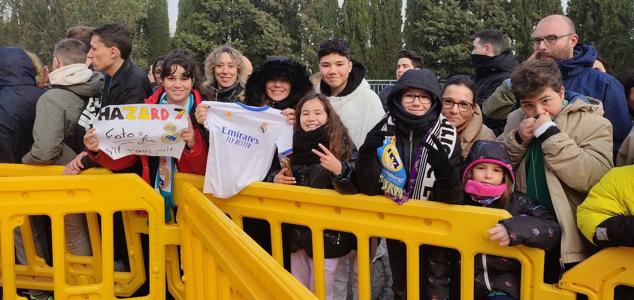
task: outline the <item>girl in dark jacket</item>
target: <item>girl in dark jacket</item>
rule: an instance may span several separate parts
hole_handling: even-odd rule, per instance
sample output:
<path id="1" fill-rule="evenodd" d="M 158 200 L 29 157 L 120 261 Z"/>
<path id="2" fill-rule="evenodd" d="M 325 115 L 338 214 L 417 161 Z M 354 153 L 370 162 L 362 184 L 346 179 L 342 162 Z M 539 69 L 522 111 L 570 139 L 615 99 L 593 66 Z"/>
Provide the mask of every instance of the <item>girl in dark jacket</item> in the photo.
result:
<path id="1" fill-rule="evenodd" d="M 475 143 L 466 159 L 463 175 L 463 182 L 465 193 L 465 202 L 472 205 L 504 209 L 508 211 L 513 217 L 501 221 L 489 231 L 491 241 L 499 241 L 499 246 L 513 246 L 522 244 L 528 246 L 548 250 L 558 245 L 561 237 L 561 231 L 555 215 L 532 199 L 520 192 L 513 192 L 514 176 L 512 168 L 505 145 L 499 142 L 479 140 Z M 519 299 L 521 275 L 520 265 L 516 260 L 485 254 L 480 254 L 476 257 L 475 292 L 475 299 Z"/>
<path id="2" fill-rule="evenodd" d="M 296 110 L 300 115 L 294 126 L 293 149 L 291 173 L 288 168 L 283 168 L 274 178 L 274 183 L 294 184 L 316 188 L 334 189 L 343 194 L 353 194 L 358 192 L 353 182 L 352 176 L 357 154 L 353 143 L 342 122 L 332 108 L 324 95 L 309 94 L 298 103 Z M 291 254 L 291 273 L 307 287 L 314 291 L 314 268 L 312 260 L 312 246 L 310 233 L 306 227 L 291 225 L 284 228 L 285 236 L 290 238 L 295 245 L 294 250 Z M 330 230 L 324 230 L 326 298 L 333 299 L 334 293 L 334 280 L 340 257 L 347 255 L 354 248 L 354 235 Z"/>
<path id="3" fill-rule="evenodd" d="M 439 83 L 435 74 L 429 70 L 409 70 L 403 74 L 394 86 L 387 100 L 388 114 L 368 133 L 365 141 L 359 150 L 359 159 L 356 170 L 357 187 L 362 192 L 369 195 L 384 195 L 400 204 L 410 200 L 430 200 L 456 204 L 462 204 L 463 193 L 460 181 L 461 148 L 456 130 L 441 113 L 442 108 Z M 426 273 L 420 278 L 426 288 L 426 299 L 449 299 L 450 262 L 448 250 L 442 248 L 424 246 L 421 252 L 421 268 Z M 387 243 L 393 279 L 393 288 L 396 299 L 406 298 L 406 250 L 403 242 L 388 239 Z"/>

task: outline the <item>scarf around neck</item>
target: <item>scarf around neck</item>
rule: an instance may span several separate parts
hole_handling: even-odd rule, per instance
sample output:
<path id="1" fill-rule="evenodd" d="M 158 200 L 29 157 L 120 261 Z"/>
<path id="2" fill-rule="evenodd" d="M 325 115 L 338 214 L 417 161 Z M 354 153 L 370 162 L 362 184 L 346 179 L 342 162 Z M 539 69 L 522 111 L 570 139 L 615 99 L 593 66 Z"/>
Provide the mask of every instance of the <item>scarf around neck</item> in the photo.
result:
<path id="1" fill-rule="evenodd" d="M 408 177 L 396 146 L 394 137 L 387 137 L 384 145 L 378 148 L 377 152 L 381 167 L 380 181 L 385 195 L 393 200 L 398 204 L 402 204 L 410 199 L 426 200 L 430 198 L 433 187 L 436 180 L 434 172 L 430 172 L 431 167 L 428 162 L 429 158 L 424 143 L 433 144 L 431 136 L 435 136 L 440 140 L 444 147 L 449 149 L 449 157 L 453 156 L 456 149 L 457 139 L 457 134 L 456 130 L 445 117 L 440 114 L 425 135 L 422 142 L 417 146 L 414 153 L 416 157 L 412 165 L 409 176 Z M 387 121 L 382 129 L 383 131 L 394 132 L 394 123 L 390 114 Z"/>
<path id="2" fill-rule="evenodd" d="M 175 206 L 173 198 L 173 192 L 174 188 L 173 183 L 175 172 L 179 172 L 176 166 L 176 159 L 169 156 L 162 156 L 157 158 L 159 159 L 158 169 L 156 173 L 154 187 L 161 195 L 163 197 L 165 206 L 165 221 L 167 222 L 172 219 L 172 210 Z M 190 93 L 187 103 L 184 108 L 187 114 L 193 109 L 194 99 L 193 93 Z M 163 92 L 157 104 L 168 104 L 167 94 Z"/>
<path id="3" fill-rule="evenodd" d="M 301 129 L 293 134 L 293 148 L 292 165 L 304 165 L 308 166 L 320 163 L 320 158 L 312 152 L 312 149 L 318 149 L 321 153 L 321 148 L 317 145 L 320 143 L 326 147 L 329 148 L 328 131 L 327 124 L 311 131 L 305 131 Z"/>

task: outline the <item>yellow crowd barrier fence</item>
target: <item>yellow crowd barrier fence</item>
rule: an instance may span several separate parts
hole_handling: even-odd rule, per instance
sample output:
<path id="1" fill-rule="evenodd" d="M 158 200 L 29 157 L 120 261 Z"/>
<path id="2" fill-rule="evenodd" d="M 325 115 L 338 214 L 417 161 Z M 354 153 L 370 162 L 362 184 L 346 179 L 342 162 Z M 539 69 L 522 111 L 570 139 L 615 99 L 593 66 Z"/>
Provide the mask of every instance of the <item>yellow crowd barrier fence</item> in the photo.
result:
<path id="1" fill-rule="evenodd" d="M 505 211 L 466 206 L 456 206 L 433 202 L 411 201 L 399 207 L 385 198 L 356 195 L 341 195 L 333 191 L 262 183 L 255 183 L 231 199 L 220 199 L 201 193 L 203 177 L 178 173 L 175 182 L 175 199 L 178 209 L 176 224 L 163 224 L 162 199 L 136 175 L 103 175 L 7 178 L 0 178 L 0 234 L 2 282 L 6 299 L 15 299 L 15 288 L 36 288 L 55 291 L 55 299 L 111 299 L 115 293 L 117 271 L 113 277 L 112 248 L 104 245 L 112 245 L 112 218 L 114 211 L 146 210 L 150 218 L 128 220 L 130 230 L 126 229 L 126 236 L 147 233 L 150 237 L 150 297 L 164 298 L 166 272 L 169 291 L 178 299 L 310 299 L 315 297 L 282 268 L 282 223 L 307 225 L 313 233 L 313 257 L 316 265 L 324 265 L 323 229 L 351 232 L 358 238 L 359 299 L 370 299 L 370 274 L 369 239 L 374 236 L 404 241 L 407 247 L 407 279 L 408 299 L 419 299 L 419 245 L 432 245 L 455 249 L 461 254 L 461 299 L 473 299 L 474 257 L 481 252 L 515 259 L 521 263 L 521 299 L 575 299 L 577 293 L 587 294 L 590 300 L 612 299 L 617 285 L 634 286 L 634 248 L 615 248 L 603 250 L 566 273 L 559 284 L 549 285 L 542 282 L 544 255 L 542 250 L 525 247 L 500 247 L 484 237 L 484 232 L 509 215 Z M 31 260 L 27 266 L 15 266 L 13 262 L 13 228 L 22 224 L 27 237 L 30 229 L 24 220 L 26 215 L 48 215 L 53 225 L 53 263 L 67 268 L 51 268 L 40 259 Z M 101 216 L 101 226 L 95 218 L 90 240 L 99 246 L 93 257 L 75 257 L 69 254 L 63 240 L 63 218 L 64 214 L 86 212 Z M 272 258 L 240 229 L 246 217 L 266 220 L 270 224 L 272 240 Z M 23 167 L 0 164 L 0 177 L 11 176 L 55 175 L 60 169 L 56 167 Z M 316 268 L 315 281 L 317 298 L 325 299 L 323 268 Z M 136 273 L 131 271 L 123 282 L 146 280 L 142 270 Z M 34 256 L 33 245 L 25 245 L 29 252 Z"/>

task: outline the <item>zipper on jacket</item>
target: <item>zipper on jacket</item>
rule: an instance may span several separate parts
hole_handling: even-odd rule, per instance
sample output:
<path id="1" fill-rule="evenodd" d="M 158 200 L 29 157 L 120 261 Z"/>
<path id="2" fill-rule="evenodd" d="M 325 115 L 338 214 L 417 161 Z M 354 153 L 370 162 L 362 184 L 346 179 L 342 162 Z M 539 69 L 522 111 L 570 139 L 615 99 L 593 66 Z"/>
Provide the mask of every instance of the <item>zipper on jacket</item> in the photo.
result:
<path id="1" fill-rule="evenodd" d="M 408 169 L 408 173 L 411 172 L 412 166 L 412 157 L 413 139 L 413 130 L 411 129 L 410 128 L 409 143 L 410 148 L 409 146 Z"/>
<path id="2" fill-rule="evenodd" d="M 489 279 L 487 265 L 486 258 L 486 254 L 482 254 L 482 260 L 484 276 L 484 280 L 486 287 L 489 291 L 493 291 L 492 290 Z"/>
<path id="3" fill-rule="evenodd" d="M 337 234 L 336 245 L 339 245 L 340 243 L 340 235 L 342 234 L 338 233 Z"/>

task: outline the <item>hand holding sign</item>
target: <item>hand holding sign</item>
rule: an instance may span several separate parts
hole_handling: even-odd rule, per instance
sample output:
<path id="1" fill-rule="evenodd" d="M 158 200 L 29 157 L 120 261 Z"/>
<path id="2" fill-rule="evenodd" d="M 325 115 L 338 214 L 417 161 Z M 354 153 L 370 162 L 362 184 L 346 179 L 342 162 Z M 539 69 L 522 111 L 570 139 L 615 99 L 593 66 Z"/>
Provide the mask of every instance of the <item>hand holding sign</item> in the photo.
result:
<path id="1" fill-rule="evenodd" d="M 98 152 L 99 150 L 99 142 L 96 136 L 96 133 L 95 128 L 90 128 L 86 133 L 83 139 L 84 144 L 86 148 L 90 151 L 94 152 Z"/>
<path id="2" fill-rule="evenodd" d="M 182 131 L 181 136 L 186 143 L 188 148 L 193 149 L 195 145 L 195 132 L 192 125 L 191 120 L 188 119 L 188 128 L 186 128 Z"/>

